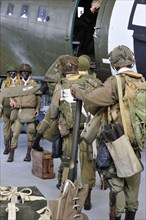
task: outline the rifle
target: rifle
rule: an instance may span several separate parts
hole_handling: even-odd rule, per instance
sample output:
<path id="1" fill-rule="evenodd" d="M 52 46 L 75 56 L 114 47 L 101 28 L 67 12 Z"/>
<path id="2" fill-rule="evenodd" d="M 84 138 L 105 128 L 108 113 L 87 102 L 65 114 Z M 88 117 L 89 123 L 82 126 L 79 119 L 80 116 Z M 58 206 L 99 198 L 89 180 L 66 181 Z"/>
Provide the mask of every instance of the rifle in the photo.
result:
<path id="1" fill-rule="evenodd" d="M 72 181 L 73 182 L 74 182 L 76 175 L 77 158 L 78 146 L 79 137 L 80 123 L 81 113 L 82 105 L 82 101 L 78 99 L 77 98 L 76 103 L 75 120 L 73 128 L 73 136 L 71 152 L 70 166 L 69 169 L 68 179 Z"/>

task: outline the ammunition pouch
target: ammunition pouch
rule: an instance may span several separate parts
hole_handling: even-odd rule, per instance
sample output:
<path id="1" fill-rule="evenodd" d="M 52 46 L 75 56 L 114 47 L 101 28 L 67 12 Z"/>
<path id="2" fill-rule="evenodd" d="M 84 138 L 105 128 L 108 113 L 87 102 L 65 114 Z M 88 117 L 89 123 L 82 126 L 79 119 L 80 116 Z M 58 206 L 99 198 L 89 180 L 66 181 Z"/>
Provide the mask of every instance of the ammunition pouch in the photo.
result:
<path id="1" fill-rule="evenodd" d="M 64 137 L 68 135 L 69 135 L 70 131 L 67 126 L 67 124 L 65 118 L 61 117 L 60 119 L 59 117 L 59 130 L 62 137 Z"/>
<path id="2" fill-rule="evenodd" d="M 92 144 L 93 142 L 99 134 L 101 131 L 101 127 L 103 114 L 100 114 L 103 112 L 104 108 L 101 108 L 96 114 L 87 124 L 83 131 L 81 133 L 80 138 L 84 140 L 87 144 Z"/>

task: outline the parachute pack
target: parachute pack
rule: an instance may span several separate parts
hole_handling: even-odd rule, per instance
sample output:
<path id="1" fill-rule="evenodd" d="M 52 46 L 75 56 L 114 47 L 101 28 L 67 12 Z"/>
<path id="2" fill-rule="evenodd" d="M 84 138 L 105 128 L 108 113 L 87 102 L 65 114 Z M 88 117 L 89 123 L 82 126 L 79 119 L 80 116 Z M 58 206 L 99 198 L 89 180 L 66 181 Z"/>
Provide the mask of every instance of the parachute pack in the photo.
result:
<path id="1" fill-rule="evenodd" d="M 131 143 L 135 143 L 138 144 L 138 145 L 141 150 L 144 146 L 144 143 L 146 139 L 146 82 L 144 78 L 143 78 L 141 74 L 133 72 L 125 72 L 121 74 L 125 77 L 125 83 L 126 81 L 125 88 L 125 92 L 123 96 L 122 91 L 121 80 L 120 76 L 116 75 L 115 75 L 117 82 L 118 87 L 119 101 L 122 119 L 123 126 L 125 134 L 127 135 Z"/>

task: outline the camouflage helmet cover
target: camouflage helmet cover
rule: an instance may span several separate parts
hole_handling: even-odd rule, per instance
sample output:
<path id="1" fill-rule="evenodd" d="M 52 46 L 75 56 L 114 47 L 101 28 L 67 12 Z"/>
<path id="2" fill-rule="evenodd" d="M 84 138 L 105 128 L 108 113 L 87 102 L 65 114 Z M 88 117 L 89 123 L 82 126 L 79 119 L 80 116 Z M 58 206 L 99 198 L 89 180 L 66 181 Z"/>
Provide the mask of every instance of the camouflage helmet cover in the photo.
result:
<path id="1" fill-rule="evenodd" d="M 78 57 L 79 65 L 78 63 L 79 69 L 79 71 L 85 71 L 90 69 L 90 65 L 91 61 L 90 57 L 86 55 L 82 55 Z"/>
<path id="2" fill-rule="evenodd" d="M 72 56 L 68 55 L 66 55 L 64 56 L 59 59 L 58 66 L 58 70 L 62 76 L 63 73 L 64 74 L 76 73 L 78 70 L 78 61 L 77 57 Z"/>
<path id="3" fill-rule="evenodd" d="M 11 65 L 7 67 L 7 73 L 12 72 L 17 72 L 18 70 L 16 66 L 15 65 Z"/>
<path id="4" fill-rule="evenodd" d="M 109 60 L 111 64 L 112 68 L 124 67 L 125 66 L 134 65 L 135 63 L 134 53 L 127 47 L 123 45 L 121 45 L 119 46 L 114 48 L 109 54 Z"/>
<path id="5" fill-rule="evenodd" d="M 20 65 L 19 70 L 20 74 L 22 71 L 26 71 L 27 72 L 32 73 L 32 69 L 30 65 L 28 64 L 21 64 L 21 67 Z"/>

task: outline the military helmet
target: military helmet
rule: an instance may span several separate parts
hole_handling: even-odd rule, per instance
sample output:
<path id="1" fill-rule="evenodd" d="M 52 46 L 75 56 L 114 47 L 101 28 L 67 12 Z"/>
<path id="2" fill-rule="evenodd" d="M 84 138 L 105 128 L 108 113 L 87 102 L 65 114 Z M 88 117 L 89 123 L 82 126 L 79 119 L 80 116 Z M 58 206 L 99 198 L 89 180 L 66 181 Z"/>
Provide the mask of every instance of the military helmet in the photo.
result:
<path id="1" fill-rule="evenodd" d="M 90 57 L 87 55 L 82 55 L 78 57 L 79 64 L 78 65 L 79 71 L 85 71 L 90 69 L 90 65 L 91 61 Z"/>
<path id="2" fill-rule="evenodd" d="M 58 70 L 61 75 L 61 76 L 65 76 L 66 74 L 75 73 L 78 71 L 78 61 L 77 57 L 72 56 L 68 55 L 66 55 L 64 56 L 59 59 L 58 66 Z"/>
<path id="3" fill-rule="evenodd" d="M 119 46 L 114 48 L 109 54 L 109 58 L 111 65 L 114 69 L 120 67 L 128 66 L 130 65 L 134 65 L 135 63 L 134 53 L 127 47 L 123 45 L 119 45 Z"/>
<path id="4" fill-rule="evenodd" d="M 32 69 L 30 65 L 28 64 L 23 64 L 19 67 L 19 71 L 21 74 L 22 71 L 32 73 Z"/>
<path id="5" fill-rule="evenodd" d="M 18 70 L 16 66 L 14 65 L 10 65 L 9 67 L 8 65 L 7 72 L 7 73 L 12 72 L 17 72 Z"/>

